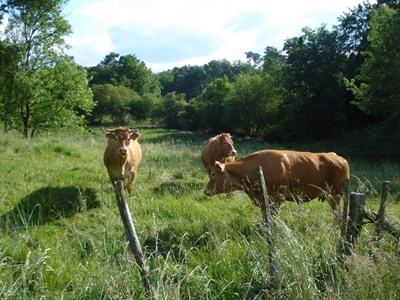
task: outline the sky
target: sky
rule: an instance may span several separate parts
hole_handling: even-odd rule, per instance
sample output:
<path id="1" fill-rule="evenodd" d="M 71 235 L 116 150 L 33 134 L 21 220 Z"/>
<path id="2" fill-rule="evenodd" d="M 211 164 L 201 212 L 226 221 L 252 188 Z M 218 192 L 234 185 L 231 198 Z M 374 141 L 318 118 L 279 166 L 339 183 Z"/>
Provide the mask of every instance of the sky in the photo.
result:
<path id="1" fill-rule="evenodd" d="M 315 30 L 324 23 L 329 30 L 338 23 L 338 18 L 362 2 L 361 0 L 239 0 L 70 0 L 64 11 L 65 17 L 71 25 L 73 33 L 65 40 L 72 47 L 66 52 L 75 58 L 76 63 L 85 66 L 94 66 L 101 62 L 110 51 L 123 55 L 133 54 L 154 72 L 158 72 L 186 65 L 203 65 L 213 60 L 246 61 L 245 52 L 251 51 L 263 55 L 266 47 L 271 45 L 281 51 L 286 39 L 301 35 L 301 29 L 307 26 Z"/>

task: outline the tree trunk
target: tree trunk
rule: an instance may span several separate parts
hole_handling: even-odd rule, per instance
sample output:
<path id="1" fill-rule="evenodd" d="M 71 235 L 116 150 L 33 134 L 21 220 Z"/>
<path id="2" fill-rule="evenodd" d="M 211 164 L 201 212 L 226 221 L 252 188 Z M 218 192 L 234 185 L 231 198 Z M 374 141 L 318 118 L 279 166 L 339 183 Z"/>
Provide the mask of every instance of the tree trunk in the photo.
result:
<path id="1" fill-rule="evenodd" d="M 28 120 L 29 119 L 25 118 L 23 120 L 23 135 L 24 139 L 28 139 Z"/>
<path id="2" fill-rule="evenodd" d="M 30 109 L 29 102 L 27 99 L 25 102 L 25 112 L 22 113 L 23 125 L 23 135 L 24 139 L 28 139 L 29 121 L 30 113 Z"/>

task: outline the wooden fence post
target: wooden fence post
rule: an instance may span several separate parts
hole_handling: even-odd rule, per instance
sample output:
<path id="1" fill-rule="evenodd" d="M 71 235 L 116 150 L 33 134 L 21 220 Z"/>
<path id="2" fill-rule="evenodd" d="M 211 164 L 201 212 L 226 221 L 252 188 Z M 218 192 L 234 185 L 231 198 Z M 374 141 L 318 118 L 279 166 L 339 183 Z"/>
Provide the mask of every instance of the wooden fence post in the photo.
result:
<path id="1" fill-rule="evenodd" d="M 386 213 L 387 204 L 388 200 L 389 187 L 390 181 L 384 181 L 382 185 L 382 189 L 381 200 L 377 218 L 377 224 L 375 232 L 376 237 L 375 242 L 377 247 L 381 238 L 381 233 L 384 225 L 384 221 Z"/>
<path id="2" fill-rule="evenodd" d="M 270 268 L 271 284 L 274 289 L 279 285 L 279 268 L 276 255 L 276 250 L 274 242 L 273 229 L 272 220 L 269 203 L 268 196 L 263 173 L 261 166 L 258 166 L 256 170 L 258 176 L 260 189 L 262 194 L 261 207 L 263 218 L 264 223 L 267 228 L 267 240 L 269 252 L 269 260 Z"/>
<path id="3" fill-rule="evenodd" d="M 346 247 L 344 252 L 346 255 L 350 253 L 351 248 L 354 247 L 361 232 L 362 228 L 363 216 L 363 212 L 365 204 L 366 196 L 365 194 L 351 192 L 350 196 L 349 215 L 349 221 L 347 227 Z"/>
<path id="4" fill-rule="evenodd" d="M 345 185 L 343 204 L 343 209 L 341 222 L 340 227 L 340 237 L 339 252 L 338 250 L 339 256 L 339 258 L 342 262 L 343 258 L 343 255 L 346 251 L 346 243 L 347 245 L 346 236 L 346 232 L 348 223 L 349 205 L 349 179 L 347 179 Z"/>
<path id="5" fill-rule="evenodd" d="M 138 237 L 134 226 L 129 208 L 124 194 L 123 183 L 120 179 L 114 183 L 114 188 L 120 212 L 121 218 L 123 222 L 126 232 L 128 236 L 130 246 L 132 250 L 137 264 L 138 264 L 142 278 L 143 283 L 147 294 L 149 298 L 154 297 L 152 298 L 157 299 L 156 293 L 152 285 L 148 267 L 144 258 Z"/>

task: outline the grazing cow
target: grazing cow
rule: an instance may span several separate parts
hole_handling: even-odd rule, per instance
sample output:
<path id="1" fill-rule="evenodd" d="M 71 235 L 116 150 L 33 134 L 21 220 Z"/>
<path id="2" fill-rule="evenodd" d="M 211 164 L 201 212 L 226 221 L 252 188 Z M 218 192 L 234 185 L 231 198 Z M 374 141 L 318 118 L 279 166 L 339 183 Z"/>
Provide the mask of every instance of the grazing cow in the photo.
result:
<path id="1" fill-rule="evenodd" d="M 133 131 L 128 128 L 119 127 L 112 130 L 108 130 L 106 136 L 108 139 L 108 143 L 104 153 L 103 159 L 113 186 L 117 180 L 122 180 L 128 178 L 128 183 L 127 187 L 130 194 L 137 170 L 142 158 L 142 154 L 140 145 L 137 140 L 141 136 L 137 131 Z"/>
<path id="2" fill-rule="evenodd" d="M 236 156 L 237 152 L 233 146 L 233 142 L 229 133 L 222 133 L 211 138 L 206 142 L 201 154 L 201 157 L 203 164 L 207 170 L 208 174 L 210 175 L 212 167 L 214 166 L 215 161 L 223 162 L 224 163 L 228 163 L 234 161 L 234 156 Z"/>
<path id="3" fill-rule="evenodd" d="M 262 194 L 258 186 L 258 178 L 256 174 L 256 169 L 259 165 L 262 167 L 268 194 L 273 205 L 273 209 L 278 209 L 282 201 L 286 200 L 300 202 L 306 202 L 318 197 L 322 200 L 327 200 L 335 214 L 339 215 L 339 206 L 341 197 L 344 192 L 346 180 L 350 178 L 350 171 L 349 166 L 346 160 L 332 152 L 328 153 L 319 153 L 301 152 L 285 150 L 265 150 L 259 151 L 227 164 L 216 161 L 212 170 L 209 182 L 204 192 L 209 196 L 216 194 L 229 192 L 237 190 L 244 190 L 255 205 L 260 206 Z"/>

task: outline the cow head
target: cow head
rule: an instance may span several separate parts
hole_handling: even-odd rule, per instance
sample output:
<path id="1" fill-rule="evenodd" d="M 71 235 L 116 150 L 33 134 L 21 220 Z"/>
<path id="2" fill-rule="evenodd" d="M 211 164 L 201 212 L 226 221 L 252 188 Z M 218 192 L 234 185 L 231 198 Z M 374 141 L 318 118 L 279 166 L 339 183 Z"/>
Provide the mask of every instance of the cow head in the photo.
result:
<path id="1" fill-rule="evenodd" d="M 212 169 L 211 173 L 210 174 L 210 179 L 204 192 L 206 195 L 211 196 L 217 194 L 224 193 L 236 190 L 238 189 L 233 183 L 229 175 L 229 171 L 228 173 L 225 168 L 225 164 L 217 161 L 215 161 L 215 165 Z"/>
<path id="2" fill-rule="evenodd" d="M 225 156 L 236 156 L 237 154 L 237 152 L 233 145 L 233 142 L 230 134 L 228 133 L 222 133 L 217 136 L 218 137 L 218 141 L 220 145 L 222 152 L 223 153 L 227 155 Z"/>
<path id="3" fill-rule="evenodd" d="M 122 157 L 126 157 L 128 153 L 128 146 L 130 145 L 131 141 L 133 141 L 139 138 L 140 134 L 135 130 L 131 130 L 128 128 L 123 128 L 119 127 L 119 128 L 111 130 L 108 130 L 106 137 L 108 138 L 109 142 L 115 144 L 117 151 L 118 155 Z"/>

